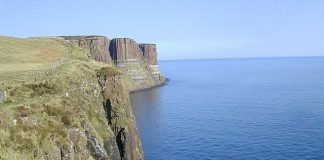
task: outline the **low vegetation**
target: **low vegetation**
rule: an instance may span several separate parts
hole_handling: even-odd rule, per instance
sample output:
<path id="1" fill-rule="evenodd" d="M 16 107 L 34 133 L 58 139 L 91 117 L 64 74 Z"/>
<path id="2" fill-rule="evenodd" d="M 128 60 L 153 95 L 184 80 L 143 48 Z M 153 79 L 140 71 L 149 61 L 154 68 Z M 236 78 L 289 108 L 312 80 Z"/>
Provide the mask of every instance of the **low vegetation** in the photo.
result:
<path id="1" fill-rule="evenodd" d="M 113 133 L 107 122 L 102 104 L 103 98 L 100 94 L 100 89 L 98 82 L 97 74 L 118 75 L 121 73 L 109 65 L 95 62 L 86 57 L 87 53 L 72 44 L 68 44 L 59 38 L 42 38 L 20 39 L 4 37 L 0 37 L 1 46 L 0 51 L 0 88 L 8 92 L 7 102 L 0 104 L 0 159 L 54 159 L 61 158 L 63 153 L 67 155 L 75 149 L 78 154 L 73 156 L 82 159 L 91 159 L 90 154 L 86 148 L 87 143 L 87 139 L 84 133 L 87 131 L 99 141 L 104 149 L 103 142 L 113 138 Z M 25 75 L 18 74 L 31 70 L 41 73 L 35 78 L 33 74 Z M 2 68 L 5 64 L 7 68 L 11 68 L 10 73 L 15 72 L 15 76 L 5 73 L 9 70 Z M 17 68 L 16 63 L 23 64 Z M 55 69 L 50 68 L 55 65 Z"/>

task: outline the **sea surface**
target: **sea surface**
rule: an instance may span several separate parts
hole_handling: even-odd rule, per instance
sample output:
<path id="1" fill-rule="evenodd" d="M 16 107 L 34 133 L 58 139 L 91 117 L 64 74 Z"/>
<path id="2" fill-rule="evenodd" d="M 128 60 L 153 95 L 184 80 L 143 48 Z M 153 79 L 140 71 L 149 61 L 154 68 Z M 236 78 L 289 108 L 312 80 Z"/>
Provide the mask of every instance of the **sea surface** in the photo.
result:
<path id="1" fill-rule="evenodd" d="M 171 80 L 166 86 L 131 94 L 131 99 L 143 146 L 146 160 L 218 160 L 226 159 L 277 160 L 324 159 L 324 58 L 316 57 L 309 58 L 262 58 L 240 59 L 199 60 L 181 61 L 163 61 L 159 63 L 161 71 Z"/>

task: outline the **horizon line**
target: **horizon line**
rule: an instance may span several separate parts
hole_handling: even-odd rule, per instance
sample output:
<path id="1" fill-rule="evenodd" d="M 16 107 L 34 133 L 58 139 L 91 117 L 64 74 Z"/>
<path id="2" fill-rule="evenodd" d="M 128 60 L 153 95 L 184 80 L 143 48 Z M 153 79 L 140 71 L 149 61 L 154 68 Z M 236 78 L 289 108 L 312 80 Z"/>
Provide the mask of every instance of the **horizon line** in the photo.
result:
<path id="1" fill-rule="evenodd" d="M 196 58 L 180 59 L 163 59 L 157 61 L 190 61 L 207 60 L 214 60 L 231 59 L 264 59 L 275 58 L 273 59 L 278 58 L 324 58 L 324 56 L 320 55 L 321 56 L 268 56 L 252 57 L 254 56 L 250 57 L 224 57 L 216 58 L 218 57 L 212 58 Z"/>

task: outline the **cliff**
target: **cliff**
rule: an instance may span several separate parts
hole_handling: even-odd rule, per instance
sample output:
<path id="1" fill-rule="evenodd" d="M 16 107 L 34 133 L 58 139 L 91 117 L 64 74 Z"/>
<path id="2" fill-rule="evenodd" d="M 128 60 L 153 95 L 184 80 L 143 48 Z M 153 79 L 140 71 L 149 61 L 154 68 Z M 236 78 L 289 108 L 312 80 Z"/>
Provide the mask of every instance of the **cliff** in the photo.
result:
<path id="1" fill-rule="evenodd" d="M 80 47 L 86 50 L 91 58 L 97 61 L 107 63 L 111 63 L 111 59 L 109 51 L 107 46 L 109 45 L 110 41 L 107 37 L 101 36 L 60 36 L 63 38 L 76 44 Z"/>
<path id="2" fill-rule="evenodd" d="M 127 38 L 118 38 L 112 40 L 109 46 L 109 50 L 112 58 L 117 65 L 121 65 L 128 62 L 141 61 L 142 59 L 142 52 L 135 41 L 131 39 Z"/>
<path id="3" fill-rule="evenodd" d="M 139 44 L 139 46 L 143 53 L 143 55 L 147 63 L 149 68 L 148 69 L 151 74 L 156 81 L 164 81 L 164 79 L 161 75 L 161 71 L 160 73 L 157 62 L 157 49 L 155 44 Z"/>
<path id="4" fill-rule="evenodd" d="M 46 38 L 29 38 L 25 39 L 0 36 L 1 47 L 0 54 L 1 61 L 0 66 L 0 90 L 6 92 L 6 98 L 1 98 L 5 101 L 0 104 L 0 159 L 122 159 L 139 160 L 144 159 L 141 143 L 138 133 L 135 118 L 130 105 L 129 92 L 163 84 L 164 80 L 163 76 L 159 73 L 160 78 L 156 78 L 149 66 L 154 64 L 150 64 L 146 55 L 156 54 L 156 50 L 144 50 L 133 40 L 127 38 L 110 40 L 102 36 L 66 36 Z M 152 62 L 155 58 L 150 57 Z"/>
<path id="5" fill-rule="evenodd" d="M 110 53 L 112 59 L 118 68 L 119 67 L 127 76 L 127 84 L 131 91 L 134 91 L 160 85 L 164 83 L 165 79 L 159 71 L 157 63 L 157 57 L 156 46 L 152 44 L 139 44 L 135 41 L 131 39 L 127 38 L 118 38 L 116 39 L 112 39 L 109 48 Z"/>
<path id="6" fill-rule="evenodd" d="M 84 49 L 88 52 L 88 56 L 96 61 L 111 64 L 113 64 L 121 70 L 125 75 L 126 84 L 130 91 L 135 91 L 156 86 L 162 85 L 165 81 L 164 77 L 159 70 L 157 62 L 157 50 L 155 44 L 138 44 L 135 40 L 128 38 L 117 38 L 110 40 L 106 37 L 100 36 L 60 36 L 68 41 L 73 43 Z"/>
<path id="7" fill-rule="evenodd" d="M 146 62 L 150 65 L 157 65 L 157 52 L 156 45 L 154 44 L 140 44 L 138 45 L 142 52 L 143 52 L 143 56 L 145 57 Z"/>

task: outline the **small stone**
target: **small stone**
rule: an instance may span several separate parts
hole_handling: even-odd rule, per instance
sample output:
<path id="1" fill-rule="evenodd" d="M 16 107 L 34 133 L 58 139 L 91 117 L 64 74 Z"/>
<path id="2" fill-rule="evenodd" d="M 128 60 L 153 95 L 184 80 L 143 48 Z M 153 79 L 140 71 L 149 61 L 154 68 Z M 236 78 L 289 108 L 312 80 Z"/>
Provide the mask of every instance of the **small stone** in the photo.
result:
<path id="1" fill-rule="evenodd" d="M 2 102 L 6 101 L 6 91 L 0 90 L 0 103 L 4 103 Z"/>

